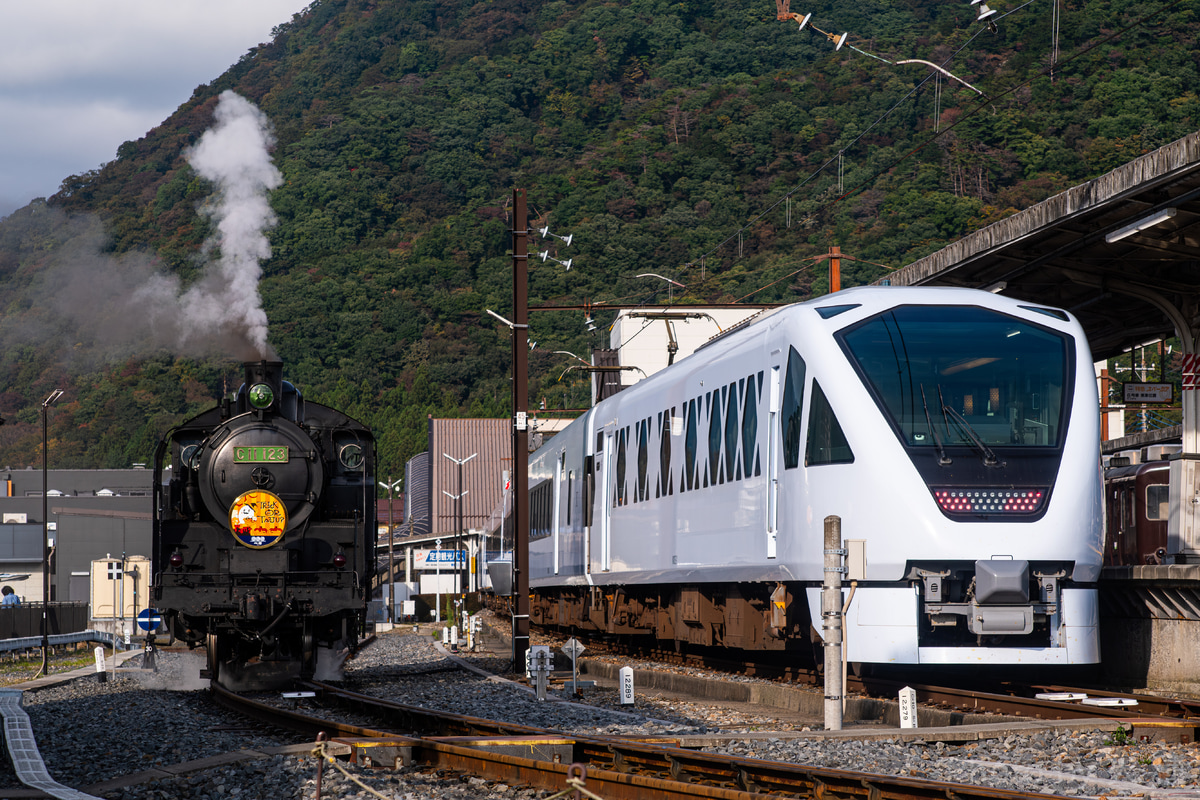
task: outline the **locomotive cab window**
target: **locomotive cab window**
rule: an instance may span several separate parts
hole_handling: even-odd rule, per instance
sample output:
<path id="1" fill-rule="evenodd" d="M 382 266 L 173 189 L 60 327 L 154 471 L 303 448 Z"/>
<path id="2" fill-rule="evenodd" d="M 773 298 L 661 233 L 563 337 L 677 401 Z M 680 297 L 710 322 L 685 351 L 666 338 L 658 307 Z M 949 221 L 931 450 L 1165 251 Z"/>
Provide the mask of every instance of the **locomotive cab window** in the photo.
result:
<path id="1" fill-rule="evenodd" d="M 972 446 L 976 440 L 990 446 L 1059 447 L 1062 441 L 1075 352 L 1070 337 L 1028 321 L 979 307 L 938 308 L 922 306 L 900 306 L 839 332 L 838 339 L 903 443 L 911 448 L 946 446 Z"/>

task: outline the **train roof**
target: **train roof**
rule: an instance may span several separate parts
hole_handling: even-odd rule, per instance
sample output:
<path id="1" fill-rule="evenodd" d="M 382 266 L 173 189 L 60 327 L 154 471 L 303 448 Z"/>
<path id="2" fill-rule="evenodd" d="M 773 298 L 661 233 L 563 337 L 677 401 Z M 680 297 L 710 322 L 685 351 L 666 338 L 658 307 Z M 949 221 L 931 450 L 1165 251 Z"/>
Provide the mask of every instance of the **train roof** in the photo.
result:
<path id="1" fill-rule="evenodd" d="M 716 335 L 695 350 L 697 352 L 779 315 L 794 312 L 800 309 L 812 309 L 827 318 L 843 311 L 865 306 L 880 310 L 901 305 L 981 305 L 1008 309 L 1010 313 L 1033 312 L 1061 322 L 1075 322 L 1074 318 L 1064 310 L 1043 304 L 1015 299 L 976 289 L 961 287 L 901 286 L 871 286 L 854 287 L 805 301 L 763 311 Z"/>

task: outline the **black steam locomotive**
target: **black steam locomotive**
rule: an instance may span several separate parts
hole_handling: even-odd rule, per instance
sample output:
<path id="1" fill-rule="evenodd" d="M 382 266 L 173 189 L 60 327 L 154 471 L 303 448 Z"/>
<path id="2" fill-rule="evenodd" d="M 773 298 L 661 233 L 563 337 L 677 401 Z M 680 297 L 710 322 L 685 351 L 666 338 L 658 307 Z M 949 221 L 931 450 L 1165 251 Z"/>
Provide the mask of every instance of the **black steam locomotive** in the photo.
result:
<path id="1" fill-rule="evenodd" d="M 246 362 L 244 383 L 235 396 L 171 430 L 158 447 L 155 460 L 155 507 L 152 599 L 174 639 L 207 648 L 208 676 L 231 688 L 276 688 L 295 678 L 316 674 L 319 659 L 331 659 L 355 644 L 364 628 L 375 563 L 374 439 L 368 428 L 332 408 L 304 401 L 298 389 L 283 379 L 280 362 Z"/>

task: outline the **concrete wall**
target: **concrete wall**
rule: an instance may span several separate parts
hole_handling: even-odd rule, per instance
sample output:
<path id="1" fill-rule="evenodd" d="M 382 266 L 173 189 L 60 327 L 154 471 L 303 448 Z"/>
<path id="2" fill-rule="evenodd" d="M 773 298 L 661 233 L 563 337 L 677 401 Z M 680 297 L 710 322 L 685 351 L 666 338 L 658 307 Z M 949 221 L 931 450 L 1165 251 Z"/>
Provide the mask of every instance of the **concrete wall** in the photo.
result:
<path id="1" fill-rule="evenodd" d="M 1100 584 L 1100 622 L 1102 673 L 1104 678 L 1116 688 L 1161 690 L 1200 694 L 1200 565 L 1149 565 L 1136 567 L 1104 568 Z"/>

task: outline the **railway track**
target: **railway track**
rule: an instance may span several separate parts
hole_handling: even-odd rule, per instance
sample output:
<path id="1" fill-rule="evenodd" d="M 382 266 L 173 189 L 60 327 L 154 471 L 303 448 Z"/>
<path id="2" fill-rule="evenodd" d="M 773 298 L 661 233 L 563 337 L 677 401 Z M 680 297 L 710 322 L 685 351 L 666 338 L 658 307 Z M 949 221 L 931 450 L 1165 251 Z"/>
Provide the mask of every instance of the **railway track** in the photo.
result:
<path id="1" fill-rule="evenodd" d="M 901 800 L 1007 800 L 1051 797 L 1047 795 L 760 760 L 692 751 L 679 746 L 679 740 L 565 735 L 557 731 L 441 712 L 390 702 L 318 682 L 305 686 L 329 716 L 319 716 L 241 696 L 213 686 L 218 703 L 271 725 L 295 729 L 314 736 L 323 732 L 331 737 L 325 751 L 364 766 L 379 768 L 413 764 L 468 773 L 485 779 L 549 790 L 563 790 L 572 774 L 582 777 L 587 789 L 606 800 L 718 798 L 733 800 L 762 800 L 763 796 L 824 799 Z M 375 720 L 367 724 L 335 722 L 329 718 L 350 714 Z"/>
<path id="2" fill-rule="evenodd" d="M 1107 691 L 1096 687 L 1063 686 L 1047 684 L 1023 684 L 1012 681 L 995 682 L 977 678 L 973 684 L 987 689 L 958 686 L 940 686 L 876 676 L 861 677 L 850 674 L 846 677 L 845 690 L 876 699 L 895 700 L 900 689 L 907 687 L 916 690 L 918 703 L 968 713 L 987 713 L 1041 720 L 1100 719 L 1144 720 L 1145 725 L 1161 720 L 1196 721 L 1200 727 L 1200 698 L 1170 698 L 1146 694 Z M 758 661 L 735 661 L 727 658 L 698 655 L 682 656 L 673 652 L 643 649 L 575 633 L 575 637 L 595 652 L 656 660 L 661 662 L 821 688 L 823 679 L 816 671 L 791 664 L 776 664 Z M 1038 698 L 1042 695 L 1084 695 L 1104 698 L 1112 703 L 1094 705 L 1073 701 Z M 540 630 L 541 635 L 558 636 L 553 632 Z M 1182 726 L 1187 730 L 1196 730 L 1191 726 Z"/>

